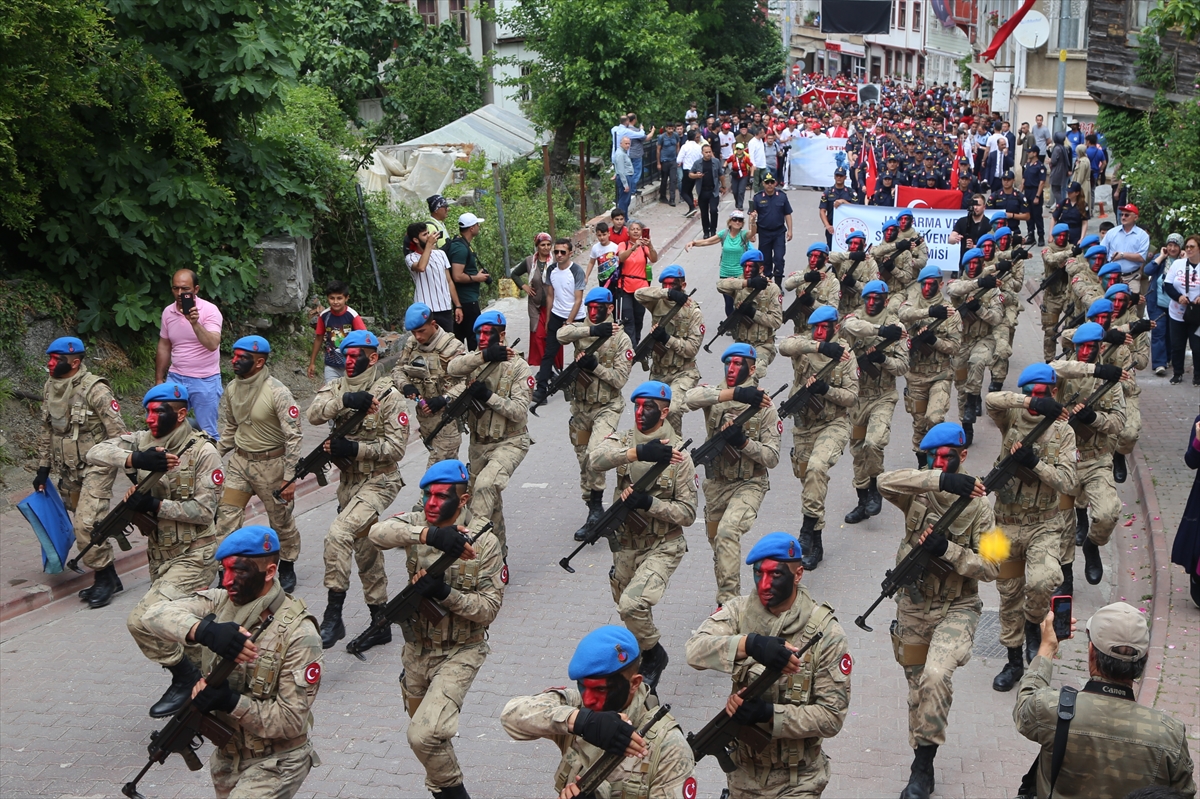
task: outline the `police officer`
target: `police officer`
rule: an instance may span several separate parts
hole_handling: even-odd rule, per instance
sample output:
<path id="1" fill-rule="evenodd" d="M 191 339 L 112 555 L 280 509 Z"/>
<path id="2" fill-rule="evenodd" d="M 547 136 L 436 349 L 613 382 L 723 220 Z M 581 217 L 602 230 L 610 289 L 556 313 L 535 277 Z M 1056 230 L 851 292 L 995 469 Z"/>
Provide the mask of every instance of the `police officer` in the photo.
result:
<path id="1" fill-rule="evenodd" d="M 878 478 L 882 495 L 905 514 L 905 534 L 896 555 L 897 564 L 917 545 L 932 555 L 941 568 L 929 568 L 917 581 L 897 594 L 897 616 L 891 629 L 894 654 L 908 681 L 909 743 L 914 752 L 909 779 L 900 799 L 928 799 L 935 786 L 933 762 L 939 747 L 944 744 L 953 693 L 952 680 L 955 670 L 970 661 L 975 632 L 983 609 L 977 583 L 996 579 L 997 566 L 979 557 L 980 536 L 994 528 L 994 518 L 981 481 L 961 470 L 968 453 L 965 431 L 957 423 L 942 422 L 931 428 L 919 444 L 928 462 L 925 470 L 903 469 L 884 473 Z M 972 497 L 967 509 L 950 524 L 946 533 L 933 534 L 933 526 L 960 497 Z"/>
<path id="2" fill-rule="evenodd" d="M 831 272 L 840 284 L 840 298 L 838 304 L 839 315 L 843 317 L 862 308 L 862 292 L 867 283 L 879 279 L 878 267 L 867 249 L 865 232 L 856 230 L 848 234 L 846 238 L 847 252 L 836 251 L 829 254 L 828 260 Z"/>
<path id="3" fill-rule="evenodd" d="M 702 313 L 697 303 L 688 297 L 685 271 L 679 265 L 669 265 L 659 275 L 660 287 L 647 286 L 636 290 L 634 298 L 650 311 L 652 319 L 651 335 L 656 341 L 650 354 L 649 379 L 671 385 L 674 398 L 668 420 L 676 431 L 682 433 L 682 417 L 687 410 L 686 393 L 700 381 L 700 374 L 696 364 L 696 356 L 703 341 L 704 327 Z M 668 324 L 663 325 L 661 320 L 672 308 L 683 305 Z"/>
<path id="4" fill-rule="evenodd" d="M 837 313 L 834 307 L 823 305 L 816 308 L 808 318 L 809 332 L 788 337 L 780 345 L 780 352 L 792 359 L 794 374 L 792 395 L 807 386 L 813 400 L 796 410 L 791 457 L 793 473 L 803 484 L 802 495 L 803 521 L 799 539 L 804 548 L 804 568 L 814 570 L 823 559 L 822 535 L 825 519 L 825 499 L 828 491 L 829 473 L 840 457 L 850 438 L 849 408 L 855 404 L 858 396 L 857 369 L 846 348 L 837 340 L 839 327 Z M 817 373 L 831 361 L 839 362 L 826 379 L 817 379 Z"/>
<path id="5" fill-rule="evenodd" d="M 752 197 L 750 205 L 751 226 L 750 235 L 751 239 L 758 235 L 758 249 L 763 253 L 764 275 L 773 279 L 778 286 L 783 280 L 786 242 L 791 242 L 793 235 L 792 208 L 786 193 L 776 190 L 777 183 L 774 175 L 768 170 L 763 179 L 763 189 Z M 843 181 L 846 173 L 842 170 Z"/>
<path id="6" fill-rule="evenodd" d="M 870 249 L 870 256 L 877 264 L 880 278 L 887 282 L 891 293 L 901 295 L 913 282 L 919 270 L 915 267 L 911 241 L 905 239 L 902 243 L 899 239 L 900 228 L 897 220 L 888 220 L 882 227 L 882 241 Z"/>
<path id="7" fill-rule="evenodd" d="M 942 190 L 947 188 L 941 171 L 936 166 L 934 152 L 925 152 L 923 159 L 923 166 L 917 173 L 915 177 L 917 185 L 923 188 L 928 188 Z"/>
<path id="8" fill-rule="evenodd" d="M 905 186 L 910 185 L 910 180 L 908 172 L 900 163 L 898 156 L 893 152 L 887 156 L 886 163 L 886 172 L 896 176 L 896 184 Z"/>
<path id="9" fill-rule="evenodd" d="M 1057 327 L 1069 301 L 1069 283 L 1064 275 L 1058 279 L 1055 284 L 1045 289 L 1042 294 L 1041 321 L 1044 336 L 1043 343 L 1044 357 L 1048 360 L 1053 360 L 1057 352 Z M 1051 236 L 1046 248 L 1042 252 L 1043 278 L 1048 278 L 1057 271 L 1065 268 L 1067 260 L 1071 257 L 1071 246 L 1068 241 L 1069 226 L 1059 223 L 1052 228 Z"/>
<path id="10" fill-rule="evenodd" d="M 161 601 L 150 608 L 144 620 L 147 630 L 176 645 L 201 644 L 202 666 L 207 675 L 222 658 L 236 659 L 238 666 L 222 685 L 208 685 L 201 679 L 195 688 L 194 706 L 233 729 L 233 736 L 224 747 L 214 749 L 210 759 L 210 772 L 217 797 L 237 796 L 288 799 L 295 796 L 312 768 L 321 764 L 308 733 L 314 725 L 312 706 L 320 687 L 324 659 L 316 622 L 303 601 L 285 592 L 277 576 L 282 547 L 273 529 L 265 526 L 246 526 L 224 537 L 214 556 L 224 567 L 221 587 Z M 255 642 L 247 635 L 271 620 Z"/>
<path id="11" fill-rule="evenodd" d="M 259 498 L 280 541 L 278 579 L 284 591 L 291 593 L 297 584 L 294 566 L 300 552 L 300 535 L 292 515 L 294 484 L 283 490 L 278 501 L 273 494 L 292 476 L 301 457 L 302 434 L 299 409 L 289 389 L 269 373 L 265 363 L 272 347 L 262 336 L 246 336 L 237 340 L 233 345 L 232 366 L 235 377 L 226 387 L 219 404 L 219 452 L 222 456 L 234 451 L 225 468 L 225 483 L 217 513 L 217 535 L 223 537 L 243 525 L 246 505 L 253 495 Z"/>
<path id="12" fill-rule="evenodd" d="M 613 799 L 647 799 L 651 796 L 690 799 L 697 795 L 693 754 L 677 721 L 668 712 L 643 735 L 637 731 L 656 713 L 659 704 L 639 672 L 641 652 L 636 638 L 626 628 L 605 625 L 587 634 L 579 643 L 568 666 L 568 677 L 575 681 L 577 688 L 552 688 L 533 696 L 514 697 L 506 704 L 501 716 L 502 727 L 516 741 L 529 741 L 543 738 L 552 741 L 563 753 L 553 783 L 561 799 L 579 796 L 578 779 L 605 753 L 622 753 L 626 755 L 598 792 Z"/>
<path id="13" fill-rule="evenodd" d="M 127 432 L 116 401 L 106 379 L 90 372 L 82 360 L 85 350 L 82 340 L 74 337 L 62 337 L 54 340 L 47 348 L 49 376 L 44 386 L 40 429 L 38 439 L 39 465 L 33 484 L 35 491 L 43 491 L 52 474 L 65 506 L 73 512 L 76 545 L 80 551 L 88 545 L 93 525 L 106 515 L 118 469 L 88 459 L 88 452 L 94 444 Z M 115 569 L 111 544 L 106 541 L 89 551 L 83 563 L 95 571 L 94 584 L 78 594 L 92 608 L 106 607 L 123 587 Z"/>
<path id="14" fill-rule="evenodd" d="M 936 265 L 928 265 L 918 274 L 918 290 L 908 293 L 898 312 L 901 323 L 905 325 L 911 341 L 910 364 L 904 395 L 905 408 L 913 417 L 913 448 L 919 467 L 926 464 L 920 442 L 933 426 L 944 421 L 949 408 L 951 380 L 953 373 L 949 364 L 961 345 L 962 333 L 961 320 L 953 307 L 947 304 L 941 290 L 942 278 L 941 270 Z"/>
<path id="15" fill-rule="evenodd" d="M 687 404 L 692 410 L 705 409 L 707 440 L 729 426 L 751 405 L 762 409 L 731 435 L 729 447 L 704 469 L 705 520 L 708 539 L 712 547 L 718 606 L 740 593 L 741 539 L 753 525 L 769 485 L 768 470 L 778 465 L 782 423 L 769 397 L 754 385 L 755 351 L 749 344 L 734 343 L 722 355 L 725 371 L 724 387 L 698 386 L 687 393 Z"/>
<path id="16" fill-rule="evenodd" d="M 590 468 L 599 472 L 616 469 L 618 477 L 614 501 L 629 499 L 633 509 L 615 535 L 617 546 L 613 553 L 614 564 L 609 574 L 612 594 L 624 625 L 636 636 L 643 659 L 642 672 L 650 689 L 654 691 L 669 659 L 660 641 L 661 633 L 653 621 L 652 608 L 661 600 L 670 579 L 688 548 L 682 530 L 695 521 L 697 500 L 694 465 L 689 454 L 680 450 L 680 437 L 665 418 L 673 397 L 669 385 L 649 380 L 633 390 L 631 400 L 635 406 L 635 428 L 608 435 L 590 455 Z M 633 492 L 634 484 L 657 462 L 670 462 L 650 492 Z"/>
<path id="17" fill-rule="evenodd" d="M 804 573 L 801 544 L 787 533 L 775 532 L 761 537 L 744 560 L 753 567 L 755 592 L 732 598 L 703 622 L 686 644 L 687 663 L 695 669 L 723 671 L 732 675 L 732 689 L 724 709 L 737 723 L 759 725 L 773 740 L 758 753 L 741 743 L 729 755 L 738 768 L 727 776 L 731 799 L 780 799 L 784 797 L 819 797 L 830 779 L 830 760 L 822 751 L 823 740 L 840 733 L 849 705 L 853 662 L 846 637 L 829 604 L 818 604 L 800 583 Z M 781 670 L 784 676 L 760 698 L 746 701 L 738 693 L 767 669 Z M 819 632 L 822 638 L 799 659 L 795 654 Z"/>
<path id="18" fill-rule="evenodd" d="M 799 312 L 793 317 L 794 333 L 799 334 L 807 331 L 806 317 L 819 305 L 826 305 L 837 308 L 840 303 L 841 286 L 834 270 L 825 271 L 828 264 L 829 247 L 820 243 L 813 243 L 807 250 L 808 267 L 806 271 L 792 273 L 785 278 L 782 287 L 784 291 L 796 291 L 799 304 Z"/>
<path id="19" fill-rule="evenodd" d="M 435 624 L 422 612 L 401 626 L 405 640 L 402 655 L 401 689 L 410 719 L 407 731 L 408 743 L 426 770 L 425 784 L 436 799 L 469 799 L 452 742 L 457 733 L 459 714 L 466 695 L 490 651 L 487 630 L 500 609 L 507 580 L 500 543 L 492 531 L 479 534 L 472 543 L 467 537 L 485 526 L 488 518 L 471 515 L 468 468 L 461 460 L 445 460 L 430 467 L 419 482 L 425 498 L 423 510 L 399 514 L 376 525 L 369 534 L 370 544 L 380 549 L 405 548 L 408 583 L 446 614 Z M 446 552 L 458 558 L 441 578 L 430 576 L 426 570 Z"/>
<path id="20" fill-rule="evenodd" d="M 988 201 L 988 208 L 1003 209 L 1007 215 L 1004 222 L 1012 231 L 1015 237 L 1020 238 L 1020 220 L 1029 220 L 1029 208 L 1024 194 L 1014 188 L 1014 173 L 1010 168 L 1002 174 L 1001 186 L 993 190 Z"/>
<path id="21" fill-rule="evenodd" d="M 826 189 L 821 196 L 818 207 L 820 218 L 825 230 L 826 245 L 832 247 L 833 236 L 834 208 L 844 204 L 861 204 L 861 199 L 857 191 L 845 183 L 847 172 L 844 167 L 837 167 L 834 172 L 835 185 Z"/>
<path id="22" fill-rule="evenodd" d="M 527 426 L 528 411 L 535 382 L 532 371 L 525 360 L 513 349 L 505 346 L 506 317 L 498 311 L 489 311 L 480 315 L 474 326 L 480 344 L 477 350 L 457 357 L 449 364 L 448 372 L 465 379 L 466 389 L 476 401 L 469 412 L 470 441 L 468 451 L 471 476 L 472 513 L 493 523 L 493 532 L 499 540 L 505 563 L 507 555 L 506 531 L 501 494 L 532 445 Z M 500 364 L 486 375 L 481 374 L 492 364 Z M 505 565 L 505 582 L 509 578 Z"/>
<path id="23" fill-rule="evenodd" d="M 987 395 L 987 413 L 1000 429 L 1003 439 L 997 463 L 1012 453 L 1023 470 L 997 491 L 996 520 L 1012 544 L 1010 556 L 999 568 L 1001 642 L 1008 648 L 1008 661 L 992 683 L 996 691 L 1010 691 L 1022 675 L 1021 642 L 1025 644 L 1025 663 L 1033 659 L 1040 643 L 1040 621 L 1050 607 L 1050 598 L 1065 576 L 1059 562 L 1062 546 L 1062 509 L 1074 506 L 1070 493 L 1076 488 L 1075 433 L 1065 419 L 1055 422 L 1031 448 L 1019 447 L 1021 440 L 1045 418 L 1063 415 L 1063 407 L 1057 401 L 1057 375 L 1051 366 L 1038 362 L 1024 369 L 1017 382 L 1022 393 L 994 392 Z"/>
<path id="24" fill-rule="evenodd" d="M 1029 151 L 1023 170 L 1023 190 L 1029 215 L 1029 237 L 1031 241 L 1036 233 L 1038 246 L 1045 246 L 1044 215 L 1045 206 L 1043 201 L 1045 184 L 1047 180 L 1047 170 L 1037 150 L 1033 149 Z"/>
<path id="25" fill-rule="evenodd" d="M 150 589 L 128 616 L 127 627 L 143 654 L 172 673 L 172 682 L 162 697 L 150 710 L 151 717 L 158 718 L 174 715 L 192 695 L 192 688 L 201 676 L 194 663 L 199 661 L 198 650 L 185 656 L 184 647 L 173 641 L 164 641 L 145 625 L 145 615 L 158 601 L 180 599 L 211 584 L 218 568 L 214 556 L 217 546 L 215 519 L 219 492 L 224 479 L 219 453 L 206 434 L 188 425 L 188 388 L 170 381 L 151 388 L 143 397 L 148 430 L 128 433 L 97 443 L 88 453 L 88 461 L 135 471 L 139 481 L 154 472 L 166 472 L 149 493 L 135 493 L 132 485 L 125 495 L 133 510 L 144 515 L 158 530 L 148 536 L 147 552 L 152 583 Z"/>
<path id="26" fill-rule="evenodd" d="M 960 419 L 969 440 L 973 439 L 973 425 L 977 417 L 983 414 L 982 387 L 985 371 L 994 361 L 996 341 L 994 327 L 1004 319 L 1004 311 L 995 274 L 984 274 L 984 250 L 973 247 L 964 254 L 960 264 L 962 278 L 950 282 L 946 289 L 946 296 L 958 307 L 962 333 L 959 349 L 951 359 L 957 396 Z"/>
<path id="27" fill-rule="evenodd" d="M 928 247 L 923 237 L 916 229 L 914 212 L 908 208 L 903 208 L 897 214 L 896 219 L 899 229 L 896 241 L 896 248 L 901 251 L 907 250 L 911 252 L 914 273 L 926 267 L 929 257 Z"/>
<path id="28" fill-rule="evenodd" d="M 397 467 L 404 456 L 409 436 L 408 418 L 403 399 L 388 376 L 384 374 L 378 363 L 379 340 L 372 332 L 366 330 L 349 332 L 338 349 L 346 357 L 346 374 L 322 386 L 307 410 L 308 423 L 316 425 L 332 420 L 339 423 L 359 410 L 369 411 L 356 433 L 324 444 L 339 469 L 338 513 L 324 540 L 325 586 L 328 590 L 328 599 L 320 627 L 322 646 L 327 649 L 346 636 L 342 612 L 350 581 L 350 559 L 354 556 L 367 605 L 374 621 L 387 601 L 387 581 L 382 554 L 365 538 L 370 529 L 386 511 L 404 484 Z M 391 642 L 390 626 L 363 642 L 363 649 Z"/>
<path id="29" fill-rule="evenodd" d="M 1030 253 L 1020 245 L 1019 238 L 1005 225 L 994 231 L 995 250 L 991 258 L 995 264 L 998 278 L 999 294 L 1003 308 L 1003 318 L 993 329 L 995 341 L 995 352 L 991 366 L 991 382 L 988 388 L 992 391 L 1000 391 L 1008 373 L 1013 341 L 1019 314 L 1023 312 L 1023 304 L 1020 299 L 1020 294 L 1024 287 L 1024 261 Z"/>
<path id="30" fill-rule="evenodd" d="M 571 389 L 570 416 L 568 433 L 579 464 L 581 493 L 588 511 L 586 521 L 575 533 L 575 541 L 583 541 L 589 528 L 605 512 L 602 504 L 605 485 L 605 476 L 588 469 L 588 454 L 593 447 L 617 429 L 624 406 L 622 390 L 630 375 L 633 353 L 631 341 L 621 326 L 612 320 L 614 305 L 612 293 L 606 288 L 598 287 L 589 291 L 584 300 L 588 319 L 566 324 L 558 330 L 557 337 L 562 344 L 575 343 L 575 359 L 580 365 L 579 377 Z M 584 353 L 596 340 L 606 339 L 592 355 Z"/>
<path id="31" fill-rule="evenodd" d="M 772 283 L 763 272 L 763 252 L 752 248 L 742 255 L 740 260 L 743 271 L 743 278 L 725 278 L 717 280 L 717 290 L 721 293 L 733 296 L 735 306 L 741 318 L 733 331 L 733 338 L 738 342 L 750 344 L 757 351 L 756 374 L 759 381 L 765 378 L 766 371 L 776 354 L 775 333 L 782 324 L 782 292 L 779 286 Z M 749 302 L 751 292 L 756 292 L 753 300 Z"/>
<path id="32" fill-rule="evenodd" d="M 896 175 L 890 171 L 882 174 L 880 178 L 880 184 L 877 188 L 867 204 L 872 206 L 883 207 L 895 207 L 896 202 L 895 198 L 896 190 Z"/>
<path id="33" fill-rule="evenodd" d="M 405 397 L 416 400 L 416 416 L 422 441 L 429 436 L 441 421 L 441 413 L 448 404 L 460 395 L 464 387 L 461 378 L 448 374 L 448 364 L 456 357 L 466 352 L 465 345 L 450 332 L 441 329 L 429 306 L 423 303 L 412 303 L 405 313 L 404 325 L 411 335 L 404 345 L 391 375 L 394 384 L 400 386 Z M 452 423 L 445 426 L 426 448 L 429 452 L 427 468 L 439 461 L 458 458 L 462 437 L 461 423 Z"/>
<path id="34" fill-rule="evenodd" d="M 900 299 L 889 300 L 887 284 L 879 279 L 865 285 L 862 292 L 863 307 L 844 317 L 842 331 L 859 365 L 859 394 L 850 411 L 850 446 L 854 469 L 853 483 L 859 502 L 843 519 L 848 524 L 855 524 L 882 512 L 882 499 L 877 486 L 877 477 L 883 471 L 884 451 L 890 439 L 890 428 L 898 398 L 895 378 L 906 374 L 909 368 L 905 333 L 897 314 Z M 859 359 L 865 359 L 870 366 L 864 366 Z M 873 377 L 870 368 L 878 372 Z"/>

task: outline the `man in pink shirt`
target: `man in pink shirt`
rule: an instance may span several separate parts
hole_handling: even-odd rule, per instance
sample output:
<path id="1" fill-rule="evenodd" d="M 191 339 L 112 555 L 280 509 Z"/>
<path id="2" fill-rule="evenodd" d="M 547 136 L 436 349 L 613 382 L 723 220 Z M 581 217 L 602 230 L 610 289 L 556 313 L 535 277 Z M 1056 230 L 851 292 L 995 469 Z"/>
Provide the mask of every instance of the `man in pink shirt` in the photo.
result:
<path id="1" fill-rule="evenodd" d="M 173 275 L 172 286 L 175 302 L 163 309 L 155 361 L 155 382 L 161 383 L 169 379 L 187 387 L 192 411 L 199 426 L 215 440 L 218 436 L 218 405 L 223 392 L 220 373 L 220 343 L 223 317 L 215 305 L 198 297 L 198 286 L 195 273 L 189 269 L 181 269 Z"/>

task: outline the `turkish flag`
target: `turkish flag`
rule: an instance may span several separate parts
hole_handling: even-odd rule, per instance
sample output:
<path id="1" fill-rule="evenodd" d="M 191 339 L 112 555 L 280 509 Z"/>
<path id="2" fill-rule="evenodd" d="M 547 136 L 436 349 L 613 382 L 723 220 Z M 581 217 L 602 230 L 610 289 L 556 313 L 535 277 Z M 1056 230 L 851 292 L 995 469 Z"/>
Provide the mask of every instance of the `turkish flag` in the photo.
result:
<path id="1" fill-rule="evenodd" d="M 866 197 L 862 198 L 864 202 L 869 201 L 875 192 L 878 172 L 873 144 L 865 141 L 862 148 L 865 155 L 865 162 L 866 172 L 864 180 L 864 186 Z"/>
<path id="2" fill-rule="evenodd" d="M 954 190 L 941 190 L 902 186 L 897 187 L 896 207 L 924 207 L 955 210 L 961 210 L 962 193 Z"/>

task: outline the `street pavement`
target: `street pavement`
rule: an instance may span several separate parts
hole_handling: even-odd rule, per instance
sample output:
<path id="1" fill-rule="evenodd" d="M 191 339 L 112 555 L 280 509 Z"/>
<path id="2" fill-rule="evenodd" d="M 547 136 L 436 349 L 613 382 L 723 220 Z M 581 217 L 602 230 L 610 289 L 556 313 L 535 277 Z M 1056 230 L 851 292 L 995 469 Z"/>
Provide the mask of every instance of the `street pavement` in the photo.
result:
<path id="1" fill-rule="evenodd" d="M 620 624 L 606 576 L 612 559 L 603 543 L 576 558 L 577 574 L 566 574 L 556 562 L 574 546 L 571 535 L 584 518 L 575 460 L 567 442 L 568 405 L 558 396 L 529 421 L 534 445 L 505 494 L 511 580 L 490 637 L 491 654 L 466 699 L 455 744 L 472 797 L 549 797 L 559 753 L 551 742 L 515 743 L 501 729 L 498 716 L 509 698 L 567 684 L 567 665 L 578 639 L 600 624 Z M 145 714 L 169 682 L 166 672 L 141 657 L 124 627 L 124 618 L 149 586 L 143 571 L 107 609 L 91 612 L 69 598 L 6 623 L 0 640 L 4 692 L 0 700 L 0 796 L 111 796 L 141 767 L 150 733 L 162 725 Z M 886 503 L 883 514 L 854 527 L 840 521 L 855 503 L 848 451 L 834 469 L 829 491 L 824 563 L 803 578 L 813 596 L 836 607 L 854 659 L 850 710 L 842 733 L 825 744 L 834 772 L 826 797 L 897 796 L 908 775 L 906 683 L 894 660 L 887 629 L 895 605 L 887 600 L 872 617 L 873 634 L 852 624 L 873 600 L 901 539 L 902 514 Z M 322 765 L 311 773 L 299 796 L 425 797 L 422 769 L 406 743 L 407 720 L 399 688 L 401 638 L 397 630 L 395 643 L 369 651 L 363 664 L 339 647 L 327 651 L 313 737 Z M 936 758 L 938 797 L 1010 797 L 1037 749 L 1015 732 L 1011 716 L 1015 693 L 994 693 L 991 683 L 1005 652 L 997 643 L 997 591 L 988 583 L 981 588 L 986 611 L 971 662 L 957 672 L 948 739 Z M 690 549 L 654 614 L 671 659 L 658 691 L 685 730 L 697 730 L 722 707 L 731 685 L 726 674 L 693 671 L 684 663 L 683 644 L 716 604 L 710 550 L 700 521 L 686 531 Z M 657 265 L 682 264 L 713 331 L 724 312 L 715 288 L 719 248 L 698 248 L 684 255 L 681 244 L 699 235 L 699 221 L 682 219 L 682 209 L 650 204 L 632 214 L 647 220 L 659 241 L 679 238 Z M 1138 566 L 1138 527 L 1119 527 L 1105 553 L 1106 579 L 1095 588 L 1077 580 L 1076 612 L 1081 624 L 1095 608 L 1121 597 L 1146 606 L 1149 563 Z M 325 501 L 298 517 L 303 539 L 297 592 L 319 619 L 323 608 L 321 541 L 337 511 L 330 487 Z M 772 487 L 743 552 L 767 531 L 800 529 L 799 488 L 785 457 L 772 475 Z M 208 771 L 188 772 L 179 757 L 153 769 L 140 788 L 149 799 L 211 796 Z M 823 239 L 816 211 L 818 192 L 790 191 L 796 214 L 796 239 L 788 246 L 788 264 L 799 267 L 807 244 Z M 1035 310 L 1021 316 L 1009 385 L 1030 359 L 1041 357 Z M 401 471 L 407 484 L 391 508 L 395 514 L 413 506 L 426 455 L 415 437 Z M 910 419 L 899 407 L 886 457 L 889 469 L 911 466 Z M 984 474 L 999 452 L 999 432 L 985 419 L 978 426 L 970 472 Z M 1080 687 L 1086 678 L 1086 645 L 1079 637 L 1065 643 L 1057 677 Z M 369 618 L 355 577 L 345 608 L 349 638 L 365 628 Z M 711 757 L 698 764 L 699 796 L 718 797 L 725 779 Z M 726 337 L 700 356 L 700 370 L 709 383 L 720 380 L 719 354 L 730 341 Z M 523 307 L 512 302 L 508 338 L 529 340 Z M 392 594 L 403 585 L 403 554 L 386 554 Z M 785 358 L 771 369 L 770 388 L 792 378 Z M 701 416 L 686 416 L 683 435 L 703 439 Z M 1113 565 L 1118 546 L 1130 556 L 1120 580 Z M 1131 517 L 1136 500 L 1128 483 L 1121 491 Z M 752 587 L 749 567 L 743 567 L 743 590 Z M 733 203 L 726 198 L 721 207 L 722 223 Z M 647 377 L 635 367 L 631 385 Z"/>

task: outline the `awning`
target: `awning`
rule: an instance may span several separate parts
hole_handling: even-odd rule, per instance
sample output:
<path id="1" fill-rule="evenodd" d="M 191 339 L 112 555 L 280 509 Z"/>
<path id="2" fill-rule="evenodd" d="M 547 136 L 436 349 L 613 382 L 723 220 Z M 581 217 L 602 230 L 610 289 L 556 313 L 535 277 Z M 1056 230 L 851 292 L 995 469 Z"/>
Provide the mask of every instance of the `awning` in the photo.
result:
<path id="1" fill-rule="evenodd" d="M 977 74 L 986 80 L 990 81 L 994 80 L 995 69 L 993 65 L 987 62 L 970 62 L 967 67 L 971 72 Z"/>
<path id="2" fill-rule="evenodd" d="M 494 104 L 489 104 L 436 130 L 403 143 L 403 145 L 416 146 L 471 144 L 485 151 L 489 160 L 505 163 L 533 152 L 543 143 L 548 142 L 548 136 L 538 133 L 533 124 L 520 115 Z"/>
<path id="3" fill-rule="evenodd" d="M 839 52 L 848 55 L 858 57 L 865 57 L 866 53 L 865 46 L 837 40 L 826 40 L 825 45 L 825 50 L 833 52 Z"/>

